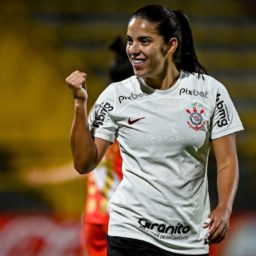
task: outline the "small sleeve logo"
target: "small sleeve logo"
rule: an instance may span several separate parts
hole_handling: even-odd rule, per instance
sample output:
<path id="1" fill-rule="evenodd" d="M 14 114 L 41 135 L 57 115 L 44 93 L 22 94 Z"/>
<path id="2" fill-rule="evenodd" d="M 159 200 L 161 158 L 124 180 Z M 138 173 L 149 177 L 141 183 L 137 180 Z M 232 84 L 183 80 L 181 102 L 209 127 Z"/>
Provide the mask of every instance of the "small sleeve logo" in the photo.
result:
<path id="1" fill-rule="evenodd" d="M 108 102 L 103 102 L 99 104 L 96 104 L 95 107 L 95 119 L 93 123 L 93 127 L 98 128 L 103 125 L 103 124 L 108 113 L 112 111 L 115 108 Z"/>

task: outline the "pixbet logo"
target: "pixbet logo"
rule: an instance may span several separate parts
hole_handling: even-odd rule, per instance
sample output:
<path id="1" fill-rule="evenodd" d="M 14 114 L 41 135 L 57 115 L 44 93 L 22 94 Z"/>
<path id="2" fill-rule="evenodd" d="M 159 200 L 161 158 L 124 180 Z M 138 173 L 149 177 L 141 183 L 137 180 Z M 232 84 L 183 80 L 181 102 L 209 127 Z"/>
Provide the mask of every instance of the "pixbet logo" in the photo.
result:
<path id="1" fill-rule="evenodd" d="M 189 88 L 181 88 L 179 92 L 179 95 L 184 94 L 184 93 L 188 95 L 195 96 L 199 96 L 204 98 L 208 98 L 208 92 L 206 91 L 198 91 L 194 89 L 192 90 L 187 89 Z"/>
<path id="2" fill-rule="evenodd" d="M 142 93 L 136 94 L 132 93 L 129 95 L 123 95 L 118 97 L 119 103 L 121 103 L 125 100 L 135 100 L 144 96 L 144 93 Z"/>

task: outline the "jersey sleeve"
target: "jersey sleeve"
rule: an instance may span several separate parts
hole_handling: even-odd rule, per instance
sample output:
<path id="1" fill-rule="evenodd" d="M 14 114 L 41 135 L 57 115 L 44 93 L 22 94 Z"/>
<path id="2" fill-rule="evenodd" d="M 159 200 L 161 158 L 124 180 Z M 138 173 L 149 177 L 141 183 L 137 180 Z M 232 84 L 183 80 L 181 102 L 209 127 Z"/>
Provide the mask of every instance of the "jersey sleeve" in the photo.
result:
<path id="1" fill-rule="evenodd" d="M 243 130 L 243 126 L 240 120 L 239 116 L 233 103 L 226 89 L 221 83 L 217 82 L 217 87 L 215 107 L 212 119 L 211 139 L 215 139 L 237 132 Z"/>
<path id="2" fill-rule="evenodd" d="M 113 114 L 115 110 L 115 96 L 114 98 L 115 93 L 114 88 L 110 85 L 108 88 L 103 91 L 97 100 L 92 109 L 90 112 L 88 120 L 89 126 L 89 128 L 93 137 L 97 137 L 106 140 L 110 141 L 112 143 L 114 142 L 117 129 L 117 125 L 113 119 Z"/>

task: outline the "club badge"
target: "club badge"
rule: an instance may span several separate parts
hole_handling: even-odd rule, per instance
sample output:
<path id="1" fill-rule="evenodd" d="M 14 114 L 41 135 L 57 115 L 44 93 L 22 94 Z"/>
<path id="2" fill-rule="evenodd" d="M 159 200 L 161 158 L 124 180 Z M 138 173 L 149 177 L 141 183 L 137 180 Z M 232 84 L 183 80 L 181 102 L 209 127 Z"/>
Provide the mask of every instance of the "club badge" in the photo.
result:
<path id="1" fill-rule="evenodd" d="M 186 111 L 189 115 L 189 121 L 188 119 L 187 123 L 189 126 L 191 128 L 197 131 L 203 128 L 206 122 L 203 118 L 202 114 L 204 113 L 204 109 L 200 109 L 202 110 L 198 111 L 199 110 L 195 107 L 194 106 L 192 112 L 191 110 L 187 108 Z"/>

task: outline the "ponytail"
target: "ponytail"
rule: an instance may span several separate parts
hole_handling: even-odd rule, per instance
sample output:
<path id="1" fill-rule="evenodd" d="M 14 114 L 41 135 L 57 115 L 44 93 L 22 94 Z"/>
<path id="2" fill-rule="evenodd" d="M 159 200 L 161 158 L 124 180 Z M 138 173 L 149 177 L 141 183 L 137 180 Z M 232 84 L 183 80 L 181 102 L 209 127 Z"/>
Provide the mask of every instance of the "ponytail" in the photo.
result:
<path id="1" fill-rule="evenodd" d="M 178 47 L 176 51 L 173 56 L 173 60 L 178 70 L 182 69 L 188 72 L 193 73 L 195 72 L 199 74 L 209 74 L 206 70 L 200 63 L 197 57 L 194 47 L 192 32 L 188 21 L 185 15 L 179 10 L 174 11 L 169 9 L 170 8 L 160 5 L 156 5 L 148 5 L 141 8 L 134 13 L 130 18 L 139 17 L 145 19 L 151 22 L 158 23 L 156 28 L 158 32 L 164 39 L 167 44 L 172 37 L 176 37 L 178 41 Z"/>
<path id="2" fill-rule="evenodd" d="M 182 69 L 189 72 L 196 72 L 200 74 L 208 74 L 208 73 L 204 66 L 200 64 L 200 63 L 197 56 L 195 51 L 192 33 L 188 20 L 184 14 L 179 10 L 174 11 L 180 27 L 181 37 L 179 40 L 180 45 L 174 59 L 174 61 L 178 69 Z"/>

